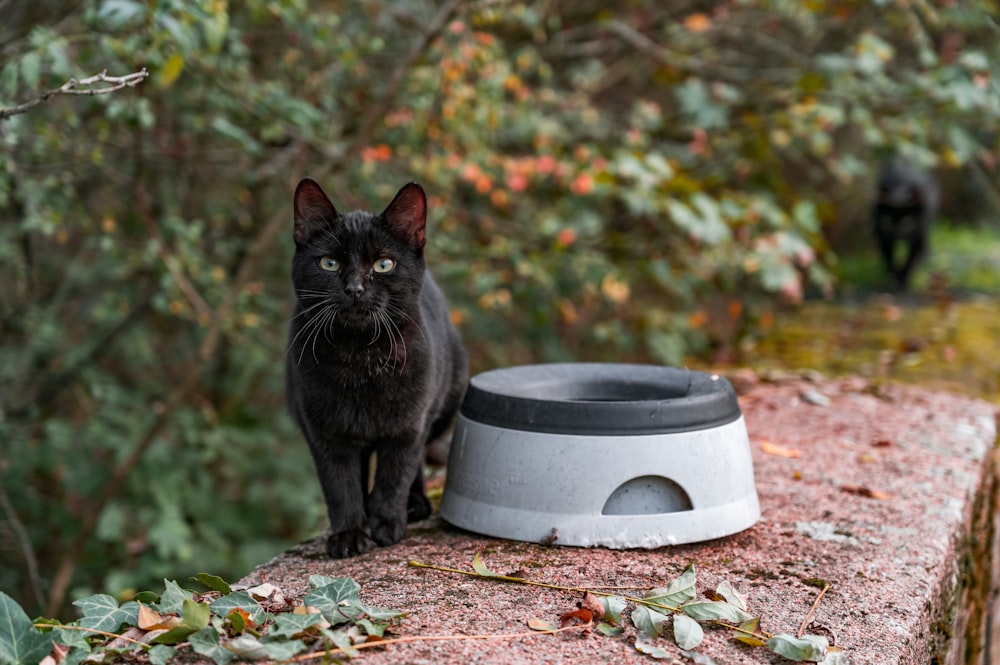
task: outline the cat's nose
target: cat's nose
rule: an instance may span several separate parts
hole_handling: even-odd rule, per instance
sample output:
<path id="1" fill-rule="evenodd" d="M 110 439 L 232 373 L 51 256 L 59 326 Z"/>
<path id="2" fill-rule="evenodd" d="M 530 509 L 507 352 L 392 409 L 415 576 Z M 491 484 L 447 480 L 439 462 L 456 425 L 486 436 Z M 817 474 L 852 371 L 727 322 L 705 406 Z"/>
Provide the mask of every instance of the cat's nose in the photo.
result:
<path id="1" fill-rule="evenodd" d="M 360 297 L 365 291 L 364 287 L 360 278 L 355 278 L 346 283 L 344 290 L 346 294 L 351 296 L 356 299 Z"/>

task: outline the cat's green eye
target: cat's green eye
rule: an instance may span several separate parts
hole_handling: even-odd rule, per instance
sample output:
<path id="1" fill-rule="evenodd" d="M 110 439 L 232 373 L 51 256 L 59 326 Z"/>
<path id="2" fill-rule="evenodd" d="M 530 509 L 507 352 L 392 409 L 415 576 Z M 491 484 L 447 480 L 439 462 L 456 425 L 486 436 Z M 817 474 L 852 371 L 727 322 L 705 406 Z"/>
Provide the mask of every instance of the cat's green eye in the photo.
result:
<path id="1" fill-rule="evenodd" d="M 337 260 L 327 256 L 325 256 L 320 259 L 320 267 L 324 270 L 334 272 L 340 270 L 340 264 Z"/>
<path id="2" fill-rule="evenodd" d="M 391 271 L 395 267 L 395 263 L 392 259 L 386 258 L 382 258 L 375 262 L 374 266 L 374 270 L 379 273 L 386 273 Z"/>

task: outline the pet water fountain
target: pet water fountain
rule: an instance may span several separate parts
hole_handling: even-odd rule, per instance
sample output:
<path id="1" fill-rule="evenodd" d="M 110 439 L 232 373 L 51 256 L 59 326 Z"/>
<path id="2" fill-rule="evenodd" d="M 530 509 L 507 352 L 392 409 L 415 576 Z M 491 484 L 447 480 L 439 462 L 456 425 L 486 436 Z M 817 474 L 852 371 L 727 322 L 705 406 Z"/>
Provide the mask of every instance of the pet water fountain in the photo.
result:
<path id="1" fill-rule="evenodd" d="M 615 548 L 649 548 L 702 541 L 736 533 L 753 525 L 761 517 L 746 427 L 731 383 L 718 375 L 661 366 L 608 363 L 569 363 L 522 366 L 489 371 L 473 377 L 457 420 L 440 514 L 450 524 L 484 535 L 524 541 Z"/>

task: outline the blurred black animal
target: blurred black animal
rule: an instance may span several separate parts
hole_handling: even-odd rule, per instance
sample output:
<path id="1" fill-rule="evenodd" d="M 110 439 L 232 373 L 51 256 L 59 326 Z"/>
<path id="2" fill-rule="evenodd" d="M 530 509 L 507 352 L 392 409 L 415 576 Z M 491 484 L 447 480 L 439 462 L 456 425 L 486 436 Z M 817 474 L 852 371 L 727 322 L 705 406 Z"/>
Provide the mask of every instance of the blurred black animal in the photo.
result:
<path id="1" fill-rule="evenodd" d="M 905 290 L 914 267 L 928 250 L 928 240 L 930 225 L 937 213 L 939 198 L 938 184 L 930 174 L 896 160 L 891 160 L 884 164 L 879 175 L 877 195 L 873 210 L 873 221 L 874 231 L 886 270 L 899 290 Z M 903 249 L 902 254 L 897 258 L 897 248 L 901 244 Z"/>

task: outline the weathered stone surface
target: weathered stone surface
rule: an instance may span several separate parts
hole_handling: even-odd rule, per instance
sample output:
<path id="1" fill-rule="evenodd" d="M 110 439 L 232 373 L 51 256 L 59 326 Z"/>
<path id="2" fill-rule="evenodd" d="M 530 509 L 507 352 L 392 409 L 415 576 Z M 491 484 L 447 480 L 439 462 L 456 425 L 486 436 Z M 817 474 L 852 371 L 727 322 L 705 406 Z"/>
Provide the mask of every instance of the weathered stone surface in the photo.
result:
<path id="1" fill-rule="evenodd" d="M 310 574 L 352 577 L 362 585 L 362 599 L 373 605 L 404 610 L 408 614 L 394 626 L 393 636 L 415 640 L 366 651 L 356 663 L 448 663 L 655 662 L 634 649 L 634 630 L 620 637 L 575 633 L 492 639 L 436 639 L 432 638 L 526 633 L 531 618 L 553 622 L 576 606 L 577 596 L 561 591 L 478 579 L 409 566 L 410 560 L 468 570 L 477 551 L 492 570 L 567 586 L 624 587 L 622 595 L 642 595 L 643 590 L 667 583 L 691 563 L 697 568 L 699 594 L 712 590 L 726 579 L 747 595 L 751 612 L 763 616 L 762 627 L 772 633 L 797 633 L 825 581 L 831 585 L 815 607 L 812 630 L 833 636 L 854 663 L 989 663 L 984 649 L 997 582 L 994 571 L 995 535 L 997 408 L 986 401 L 903 386 L 874 386 L 865 380 L 786 377 L 772 383 L 743 377 L 738 383 L 751 440 L 763 519 L 753 527 L 731 538 L 642 552 L 550 547 L 478 537 L 432 520 L 411 528 L 404 542 L 350 560 L 330 561 L 323 556 L 321 539 L 304 544 L 257 568 L 245 581 L 266 580 L 280 586 L 293 601 L 305 594 Z M 752 649 L 733 642 L 728 631 L 707 626 L 699 663 L 787 663 L 764 649 Z M 656 642 L 679 662 L 692 662 L 665 637 Z"/>

